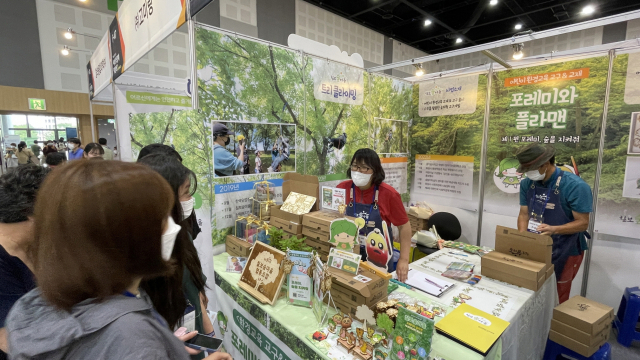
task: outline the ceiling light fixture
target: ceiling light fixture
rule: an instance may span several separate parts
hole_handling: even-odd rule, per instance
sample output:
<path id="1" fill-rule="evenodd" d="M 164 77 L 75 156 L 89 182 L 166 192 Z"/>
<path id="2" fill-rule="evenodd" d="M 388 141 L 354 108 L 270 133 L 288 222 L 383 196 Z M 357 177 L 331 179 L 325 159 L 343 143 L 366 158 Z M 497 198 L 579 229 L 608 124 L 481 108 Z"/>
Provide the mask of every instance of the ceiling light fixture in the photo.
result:
<path id="1" fill-rule="evenodd" d="M 424 26 L 428 26 L 432 24 L 432 21 L 428 19 L 426 19 L 424 23 Z"/>
<path id="2" fill-rule="evenodd" d="M 73 37 L 73 33 L 74 33 L 72 29 L 73 28 L 68 28 L 66 32 L 64 33 L 64 37 L 67 39 L 72 39 Z"/>
<path id="3" fill-rule="evenodd" d="M 584 7 L 581 12 L 582 15 L 590 15 L 594 13 L 595 11 L 595 7 L 592 5 L 588 5 Z"/>
<path id="4" fill-rule="evenodd" d="M 498 4 L 498 0 L 490 0 L 489 5 L 494 6 Z"/>
<path id="5" fill-rule="evenodd" d="M 522 59 L 524 55 L 523 52 L 524 44 L 522 43 L 518 43 L 520 44 L 514 44 L 512 45 L 513 49 L 514 52 L 512 57 L 514 60 L 518 60 Z"/>
<path id="6" fill-rule="evenodd" d="M 458 37 L 455 42 L 457 44 L 462 43 L 463 41 L 461 37 Z"/>
<path id="7" fill-rule="evenodd" d="M 416 69 L 415 73 L 416 74 L 414 75 L 419 77 L 424 75 L 425 73 L 423 68 L 422 67 L 422 63 L 417 63 L 419 64 L 413 64 Z"/>
<path id="8" fill-rule="evenodd" d="M 69 54 L 69 47 L 65 45 L 61 51 L 61 54 L 64 56 L 68 56 Z"/>
<path id="9" fill-rule="evenodd" d="M 522 28 L 522 24 L 516 24 L 514 28 L 517 30 L 523 29 Z"/>

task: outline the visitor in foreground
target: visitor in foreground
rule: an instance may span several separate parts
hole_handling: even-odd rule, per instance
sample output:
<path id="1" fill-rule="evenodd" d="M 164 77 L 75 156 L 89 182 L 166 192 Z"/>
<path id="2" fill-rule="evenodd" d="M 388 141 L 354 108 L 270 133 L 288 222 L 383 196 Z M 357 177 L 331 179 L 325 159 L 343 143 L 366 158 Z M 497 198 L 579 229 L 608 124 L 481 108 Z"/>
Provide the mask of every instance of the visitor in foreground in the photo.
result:
<path id="1" fill-rule="evenodd" d="M 32 264 L 28 256 L 28 250 L 32 243 L 34 222 L 33 215 L 36 194 L 49 170 L 38 166 L 23 166 L 0 177 L 0 360 L 6 360 L 7 344 L 5 322 L 8 312 L 17 300 L 36 286 L 32 271 Z"/>
<path id="2" fill-rule="evenodd" d="M 26 294 L 14 305 L 7 319 L 8 345 L 10 356 L 15 359 L 165 359 L 188 360 L 189 356 L 182 342 L 196 334 L 192 332 L 179 339 L 170 332 L 165 321 L 153 308 L 146 293 L 138 288 L 142 279 L 170 273 L 172 265 L 168 260 L 175 241 L 175 234 L 166 233 L 175 225 L 170 215 L 173 205 L 174 196 L 167 182 L 154 171 L 143 165 L 112 161 L 105 162 L 79 161 L 52 172 L 41 188 L 35 209 L 34 243 L 31 252 L 35 277 L 39 287 Z M 216 353 L 206 359 L 231 359 L 228 354 Z M 92 211 L 77 212 L 78 208 L 91 208 Z"/>
<path id="3" fill-rule="evenodd" d="M 569 299 L 572 281 L 577 274 L 583 259 L 584 251 L 588 249 L 585 236 L 589 236 L 586 231 L 589 225 L 589 214 L 592 210 L 592 194 L 590 186 L 579 177 L 571 173 L 563 171 L 555 165 L 555 149 L 550 146 L 543 147 L 535 142 L 519 149 L 516 156 L 521 165 L 517 168 L 517 173 L 526 173 L 527 178 L 523 179 L 520 185 L 520 212 L 518 218 L 518 230 L 522 232 L 527 231 L 551 236 L 553 240 L 552 261 L 554 265 L 557 282 L 557 290 L 560 303 Z"/>
<path id="4" fill-rule="evenodd" d="M 385 178 L 385 173 L 378 155 L 373 149 L 363 148 L 356 151 L 352 158 L 350 167 L 347 171 L 347 176 L 351 179 L 338 184 L 338 188 L 346 189 L 347 215 L 365 219 L 367 224 L 360 232 L 360 238 L 366 237 L 370 232 L 376 231 L 382 234 L 383 221 L 387 224 L 391 243 L 393 243 L 393 236 L 390 228 L 392 224 L 398 227 L 400 237 L 399 241 L 401 246 L 399 259 L 397 265 L 396 272 L 399 280 L 403 282 L 407 280 L 408 273 L 409 255 L 411 247 L 411 230 L 409 220 L 400 195 L 393 187 L 383 182 Z M 393 249 L 385 249 L 389 253 L 393 254 Z"/>

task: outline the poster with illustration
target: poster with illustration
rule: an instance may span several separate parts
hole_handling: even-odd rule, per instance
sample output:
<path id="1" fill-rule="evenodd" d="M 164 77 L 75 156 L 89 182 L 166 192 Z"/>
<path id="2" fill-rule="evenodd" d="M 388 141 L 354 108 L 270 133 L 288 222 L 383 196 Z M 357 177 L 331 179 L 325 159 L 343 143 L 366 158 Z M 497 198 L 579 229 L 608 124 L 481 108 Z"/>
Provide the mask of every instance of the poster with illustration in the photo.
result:
<path id="1" fill-rule="evenodd" d="M 227 265 L 226 270 L 227 272 L 236 273 L 242 273 L 243 270 L 248 258 L 244 257 L 229 256 L 227 260 Z"/>
<path id="2" fill-rule="evenodd" d="M 426 360 L 431 350 L 431 342 L 434 330 L 434 321 L 403 307 L 399 307 L 395 328 L 391 336 L 392 346 L 389 358 L 393 360 L 403 360 L 407 359 Z"/>
<path id="3" fill-rule="evenodd" d="M 626 160 L 625 177 L 624 182 L 623 193 L 623 197 L 628 198 L 640 199 L 640 157 L 628 156 Z M 638 209 L 638 213 L 640 214 L 640 209 Z"/>
<path id="4" fill-rule="evenodd" d="M 388 230 L 387 222 L 383 220 L 382 225 L 383 230 L 382 234 L 378 228 L 374 228 L 366 237 L 366 244 L 367 262 L 387 272 L 387 265 L 393 254 L 393 249 Z"/>
<path id="5" fill-rule="evenodd" d="M 520 189 L 520 183 L 526 176 L 522 173 L 516 172 L 520 162 L 517 159 L 509 157 L 501 160 L 499 166 L 494 170 L 493 179 L 497 188 L 506 193 L 519 193 Z"/>
<path id="6" fill-rule="evenodd" d="M 312 293 L 312 288 L 311 279 L 308 274 L 308 270 L 313 260 L 313 254 L 309 252 L 289 250 L 287 252 L 287 258 L 293 262 L 293 266 L 291 272 L 288 276 L 287 282 L 288 288 L 288 296 L 290 304 L 308 307 L 312 307 L 312 303 L 311 299 Z"/>
<path id="7" fill-rule="evenodd" d="M 332 220 L 330 227 L 330 238 L 329 243 L 335 245 L 338 249 L 351 252 L 355 246 L 358 246 L 358 230 L 364 226 L 364 221 L 362 218 L 358 218 L 354 221 L 344 218 Z"/>
<path id="8" fill-rule="evenodd" d="M 635 112 L 631 114 L 629 141 L 628 154 L 640 154 L 640 112 Z"/>

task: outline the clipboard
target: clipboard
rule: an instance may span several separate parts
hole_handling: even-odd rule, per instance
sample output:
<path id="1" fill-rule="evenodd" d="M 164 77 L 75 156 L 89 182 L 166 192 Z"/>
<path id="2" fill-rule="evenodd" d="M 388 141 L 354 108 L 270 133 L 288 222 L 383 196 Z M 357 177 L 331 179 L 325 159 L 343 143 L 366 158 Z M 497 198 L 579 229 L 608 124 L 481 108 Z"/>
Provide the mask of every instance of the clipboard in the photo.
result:
<path id="1" fill-rule="evenodd" d="M 447 291 L 455 286 L 455 284 L 438 277 L 436 277 L 411 269 L 414 271 L 410 271 L 406 284 L 433 296 L 439 297 Z"/>

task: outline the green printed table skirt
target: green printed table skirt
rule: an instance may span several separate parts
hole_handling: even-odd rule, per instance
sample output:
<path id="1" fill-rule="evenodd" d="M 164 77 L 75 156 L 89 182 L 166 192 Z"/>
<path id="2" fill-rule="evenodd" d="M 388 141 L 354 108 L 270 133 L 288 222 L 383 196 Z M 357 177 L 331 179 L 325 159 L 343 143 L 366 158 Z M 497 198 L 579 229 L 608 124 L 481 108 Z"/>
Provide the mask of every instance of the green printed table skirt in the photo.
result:
<path id="1" fill-rule="evenodd" d="M 312 340 L 308 339 L 308 335 L 320 329 L 312 310 L 308 308 L 290 305 L 282 297 L 274 305 L 262 304 L 237 286 L 241 274 L 226 273 L 227 253 L 214 256 L 216 290 L 219 312 L 215 326 L 218 337 L 224 337 L 223 349 L 232 355 L 235 360 L 252 359 L 269 360 L 305 359 L 303 360 L 332 359 L 326 355 L 326 350 L 316 347 Z M 466 348 L 439 334 L 434 334 L 432 341 L 432 354 L 447 360 L 480 360 L 484 359 L 501 360 L 502 346 L 500 339 L 486 357 Z M 428 303 L 432 302 L 426 295 L 400 287 L 397 291 L 404 292 L 417 299 Z"/>

